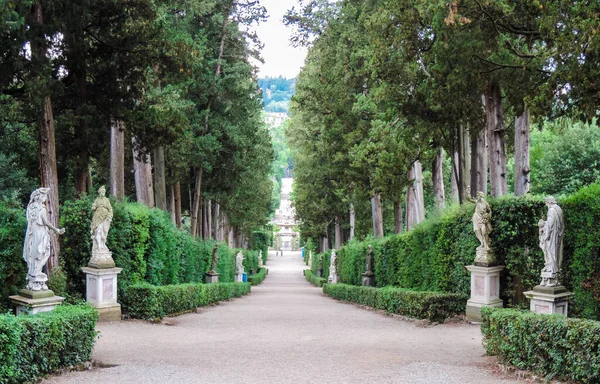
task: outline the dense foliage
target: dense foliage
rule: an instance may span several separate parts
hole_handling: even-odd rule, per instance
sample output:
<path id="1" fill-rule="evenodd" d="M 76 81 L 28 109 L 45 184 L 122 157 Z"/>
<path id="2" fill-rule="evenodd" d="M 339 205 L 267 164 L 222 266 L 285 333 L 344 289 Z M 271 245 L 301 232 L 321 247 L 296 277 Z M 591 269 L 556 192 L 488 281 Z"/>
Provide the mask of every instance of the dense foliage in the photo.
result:
<path id="1" fill-rule="evenodd" d="M 376 240 L 352 241 L 338 251 L 338 271 L 342 283 L 361 286 L 361 276 L 364 272 L 368 244 L 373 246 L 376 287 L 394 286 L 424 291 L 454 292 L 466 294 L 470 293 L 469 273 L 463 267 L 472 264 L 478 242 L 473 232 L 471 221 L 474 205 L 465 205 L 446 212 L 440 217 L 427 220 L 412 231 Z M 507 305 L 518 306 L 526 304 L 523 292 L 532 288 L 539 283 L 539 274 L 543 267 L 543 254 L 538 245 L 538 221 L 546 211 L 542 197 L 525 196 L 520 198 L 506 197 L 489 201 L 492 211 L 492 247 L 499 263 L 507 267 L 501 278 L 501 296 Z M 594 184 L 559 200 L 565 216 L 564 258 L 561 282 L 575 294 L 570 307 L 570 315 L 600 320 L 600 289 L 598 272 L 600 268 L 600 235 L 597 223 L 600 218 L 600 185 Z"/>
<path id="2" fill-rule="evenodd" d="M 262 90 L 264 110 L 267 112 L 282 113 L 288 113 L 290 101 L 294 93 L 295 87 L 296 79 L 287 79 L 280 76 L 275 78 L 269 77 L 259 79 L 259 86 Z"/>
<path id="3" fill-rule="evenodd" d="M 531 370 L 543 376 L 548 380 L 553 379 L 574 381 L 584 383 L 597 383 L 600 379 L 600 351 L 597 347 L 600 343 L 600 322 L 582 319 L 573 319 L 558 315 L 542 315 L 524 311 L 505 309 L 482 308 L 482 321 L 481 328 L 484 338 L 484 345 L 488 354 L 496 355 L 504 362 L 521 369 Z"/>
<path id="4" fill-rule="evenodd" d="M 325 284 L 323 289 L 324 293 L 334 298 L 384 310 L 389 313 L 393 313 L 415 318 L 441 322 L 448 318 L 464 313 L 468 296 L 462 294 L 420 291 L 416 291 L 400 288 L 386 287 L 382 288 L 366 287 L 360 287 L 343 284 Z"/>
<path id="5" fill-rule="evenodd" d="M 250 293 L 251 283 L 219 283 L 208 284 L 187 284 L 160 286 L 154 286 L 146 283 L 142 284 L 135 284 L 128 286 L 123 297 L 123 309 L 126 314 L 133 318 L 157 320 L 170 315 L 180 314 L 197 308 L 233 298 L 242 296 Z"/>
<path id="6" fill-rule="evenodd" d="M 19 289 L 24 288 L 26 281 L 27 268 L 23 258 L 23 245 L 26 223 L 24 211 L 17 205 L 16 207 L 4 202 L 0 202 L 0 282 L 0 309 L 6 309 L 11 307 L 9 296 L 17 293 Z"/>
<path id="7" fill-rule="evenodd" d="M 256 285 L 260 285 L 264 280 L 266 277 L 268 272 L 267 268 L 262 268 L 259 270 L 254 274 L 247 277 L 248 281 L 252 286 Z"/>
<path id="8" fill-rule="evenodd" d="M 322 287 L 327 283 L 327 279 L 322 277 L 318 277 L 318 275 L 314 273 L 309 269 L 308 269 L 304 271 L 305 279 L 313 285 L 317 287 Z"/>
<path id="9" fill-rule="evenodd" d="M 0 315 L 0 383 L 4 384 L 34 382 L 46 375 L 62 368 L 67 368 L 90 360 L 92 356 L 92 350 L 97 337 L 97 332 L 95 328 L 98 315 L 97 311 L 88 305 L 74 306 L 61 305 L 51 312 L 43 313 L 31 316 Z"/>

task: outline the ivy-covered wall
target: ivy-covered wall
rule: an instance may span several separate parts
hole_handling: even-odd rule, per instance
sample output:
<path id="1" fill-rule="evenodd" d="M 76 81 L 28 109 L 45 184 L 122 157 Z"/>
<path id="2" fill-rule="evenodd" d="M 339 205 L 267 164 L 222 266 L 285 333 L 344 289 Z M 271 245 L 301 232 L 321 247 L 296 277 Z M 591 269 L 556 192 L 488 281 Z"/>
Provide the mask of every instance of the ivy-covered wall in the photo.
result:
<path id="1" fill-rule="evenodd" d="M 470 287 L 470 277 L 464 267 L 473 263 L 476 248 L 479 244 L 473 231 L 472 218 L 474 204 L 468 204 L 451 209 L 439 218 L 428 220 L 409 232 L 387 237 L 383 239 L 350 242 L 338 251 L 338 268 L 342 283 L 360 285 L 365 266 L 367 245 L 373 246 L 376 283 L 377 287 L 392 286 L 422 290 L 469 293 Z M 501 283 L 501 296 L 509 306 L 527 306 L 527 302 L 522 293 L 538 284 L 540 271 L 543 267 L 543 254 L 539 247 L 537 222 L 547 211 L 542 196 L 527 196 L 518 198 L 508 196 L 501 198 L 488 200 L 491 206 L 493 231 L 491 235 L 493 249 L 500 263 L 506 266 Z M 582 189 L 573 195 L 557 198 L 565 217 L 564 261 L 562 281 L 567 288 L 575 293 L 570 311 L 571 315 L 600 320 L 600 185 L 595 184 Z"/>

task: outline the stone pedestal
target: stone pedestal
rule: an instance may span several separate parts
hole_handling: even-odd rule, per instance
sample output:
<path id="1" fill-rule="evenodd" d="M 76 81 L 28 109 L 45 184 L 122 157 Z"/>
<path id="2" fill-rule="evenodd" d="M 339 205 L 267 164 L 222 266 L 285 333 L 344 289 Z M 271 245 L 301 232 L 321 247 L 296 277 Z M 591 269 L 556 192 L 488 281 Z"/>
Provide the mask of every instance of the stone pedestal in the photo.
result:
<path id="1" fill-rule="evenodd" d="M 219 274 L 217 273 L 210 273 L 210 272 L 206 274 L 205 278 L 205 282 L 206 284 L 217 283 L 219 282 Z M 241 278 L 241 275 L 240 276 Z"/>
<path id="2" fill-rule="evenodd" d="M 106 268 L 84 267 L 81 269 L 86 275 L 86 301 L 92 305 L 99 313 L 99 321 L 121 321 L 121 307 L 117 300 L 117 277 L 123 268 Z"/>
<path id="3" fill-rule="evenodd" d="M 467 302 L 466 311 L 467 319 L 471 321 L 481 322 L 481 307 L 503 307 L 503 301 L 499 298 L 500 286 L 500 272 L 506 267 L 502 266 L 481 266 L 471 265 L 465 267 L 471 274 L 471 297 Z"/>
<path id="4" fill-rule="evenodd" d="M 88 264 L 88 267 L 100 269 L 104 269 L 115 268 L 115 264 L 112 256 L 112 252 L 105 250 L 98 251 L 93 251 L 91 259 Z"/>
<path id="5" fill-rule="evenodd" d="M 65 299 L 64 297 L 56 296 L 52 290 L 34 291 L 23 289 L 20 290 L 18 295 L 9 296 L 13 304 L 16 308 L 17 315 L 33 315 L 38 313 L 51 311 L 63 302 Z"/>
<path id="6" fill-rule="evenodd" d="M 243 274 L 239 273 L 240 274 L 236 273 L 235 276 L 235 282 L 243 282 Z"/>
<path id="7" fill-rule="evenodd" d="M 366 274 L 366 273 L 362 275 L 362 286 L 373 287 L 375 286 L 375 278 L 373 274 Z"/>
<path id="8" fill-rule="evenodd" d="M 566 316 L 568 315 L 568 302 L 573 293 L 567 291 L 567 289 L 563 286 L 548 287 L 538 285 L 531 291 L 524 292 L 524 295 L 531 300 L 530 305 L 530 311 L 540 314 L 558 314 Z"/>
<path id="9" fill-rule="evenodd" d="M 333 284 L 337 284 L 339 281 L 339 275 L 335 274 L 334 274 L 330 276 L 328 280 L 328 283 Z"/>

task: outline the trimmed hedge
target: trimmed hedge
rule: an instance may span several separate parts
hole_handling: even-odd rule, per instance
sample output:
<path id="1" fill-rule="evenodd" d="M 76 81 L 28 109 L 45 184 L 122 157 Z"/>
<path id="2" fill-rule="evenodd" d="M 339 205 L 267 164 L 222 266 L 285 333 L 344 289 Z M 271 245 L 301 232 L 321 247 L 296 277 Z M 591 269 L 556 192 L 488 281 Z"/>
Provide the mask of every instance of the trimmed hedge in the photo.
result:
<path id="1" fill-rule="evenodd" d="M 331 254 L 331 249 L 322 253 L 313 253 L 313 259 L 312 263 L 311 270 L 316 277 L 319 269 L 319 258 L 322 257 L 322 268 L 323 266 L 322 276 L 328 277 L 329 275 L 330 264 Z"/>
<path id="2" fill-rule="evenodd" d="M 244 295 L 250 293 L 251 283 L 182 284 L 178 285 L 155 286 L 144 283 L 128 286 L 122 300 L 123 309 L 130 317 L 151 320 L 161 319 L 165 316 L 183 313 L 197 308 Z"/>
<path id="3" fill-rule="evenodd" d="M 52 311 L 31 316 L 0 315 L 0 384 L 31 382 L 40 379 L 43 375 L 90 360 L 94 344 L 98 333 L 95 328 L 98 317 L 96 310 L 90 306 L 86 305 L 69 306 L 61 305 Z"/>
<path id="4" fill-rule="evenodd" d="M 267 269 L 265 268 L 261 268 L 259 272 L 256 274 L 248 276 L 248 282 L 252 285 L 258 285 L 262 283 L 266 277 L 267 273 Z"/>
<path id="5" fill-rule="evenodd" d="M 17 294 L 18 290 L 25 287 L 26 281 L 27 269 L 23 257 L 23 245 L 26 223 L 25 211 L 6 202 L 0 200 L 0 308 L 0 312 L 4 309 L 8 309 L 12 307 L 9 296 Z"/>
<path id="6" fill-rule="evenodd" d="M 573 319 L 558 315 L 541 315 L 530 312 L 511 309 L 495 309 L 482 307 L 482 320 L 481 329 L 484 336 L 484 346 L 488 354 L 499 356 L 500 360 L 519 368 L 533 371 L 544 376 L 548 379 L 555 378 L 565 380 L 572 380 L 585 383 L 600 383 L 600 322 L 583 319 Z"/>
<path id="7" fill-rule="evenodd" d="M 324 284 L 327 283 L 327 279 L 320 277 L 313 273 L 310 269 L 306 269 L 304 272 L 305 277 L 307 281 L 311 283 L 313 285 L 319 287 L 323 287 Z"/>
<path id="8" fill-rule="evenodd" d="M 411 231 L 376 240 L 352 241 L 338 251 L 338 271 L 343 284 L 361 285 L 361 276 L 364 271 L 367 245 L 373 246 L 376 287 L 395 286 L 423 291 L 455 292 L 469 294 L 470 288 L 470 277 L 464 266 L 473 263 L 478 242 L 472 228 L 473 203 L 448 209 L 441 217 L 427 220 Z M 522 293 L 539 283 L 539 274 L 543 267 L 544 259 L 538 244 L 537 222 L 547 211 L 542 196 L 526 196 L 520 197 L 507 196 L 489 200 L 492 211 L 492 245 L 499 262 L 506 266 L 501 282 L 501 296 L 507 305 L 526 307 L 527 301 Z M 600 320 L 600 225 L 600 184 L 593 184 L 572 195 L 558 199 L 565 216 L 564 257 L 562 283 L 575 294 L 570 309 L 570 315 Z"/>
<path id="9" fill-rule="evenodd" d="M 387 312 L 415 318 L 442 322 L 446 319 L 464 313 L 468 297 L 464 294 L 432 292 L 419 292 L 406 289 L 390 287 L 379 288 L 356 286 L 341 284 L 325 284 L 323 288 L 324 293 L 336 299 L 352 302 L 374 308 L 386 310 Z"/>

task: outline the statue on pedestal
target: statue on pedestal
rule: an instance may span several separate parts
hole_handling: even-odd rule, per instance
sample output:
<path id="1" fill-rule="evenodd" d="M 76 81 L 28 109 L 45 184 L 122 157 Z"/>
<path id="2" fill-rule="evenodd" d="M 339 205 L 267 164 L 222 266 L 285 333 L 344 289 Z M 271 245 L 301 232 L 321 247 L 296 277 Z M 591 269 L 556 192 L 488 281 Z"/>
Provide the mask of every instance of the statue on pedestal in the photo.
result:
<path id="1" fill-rule="evenodd" d="M 216 269 L 218 262 L 219 257 L 218 253 L 219 243 L 216 243 L 213 248 L 212 253 L 211 266 L 208 272 L 209 275 L 219 275 L 216 271 Z"/>
<path id="2" fill-rule="evenodd" d="M 541 273 L 542 280 L 540 286 L 547 286 L 551 287 L 560 285 L 559 279 L 559 275 L 563 257 L 563 246 L 564 224 L 562 209 L 558 206 L 556 200 L 551 196 L 547 196 L 545 202 L 548 208 L 547 219 L 538 221 L 540 241 L 540 247 L 544 254 L 545 265 Z"/>
<path id="3" fill-rule="evenodd" d="M 492 231 L 491 220 L 491 209 L 485 198 L 485 194 L 480 191 L 477 192 L 476 199 L 469 198 L 471 188 L 467 187 L 467 200 L 476 204 L 474 213 L 472 219 L 474 231 L 481 245 L 476 250 L 476 255 L 475 263 L 485 264 L 487 265 L 492 264 L 496 261 L 490 246 L 491 242 L 489 236 Z"/>
<path id="4" fill-rule="evenodd" d="M 372 247 L 373 246 L 369 245 L 367 251 L 366 262 L 366 266 L 364 276 L 372 276 L 374 275 L 373 268 L 373 252 Z"/>
<path id="5" fill-rule="evenodd" d="M 263 261 L 262 250 L 259 250 L 258 261 L 258 265 L 259 269 L 263 267 Z"/>
<path id="6" fill-rule="evenodd" d="M 243 274 L 244 272 L 244 268 L 243 263 L 244 257 L 242 252 L 240 250 L 236 255 L 236 274 Z"/>
<path id="7" fill-rule="evenodd" d="M 48 290 L 46 283 L 48 279 L 46 274 L 42 271 L 50 256 L 50 229 L 59 235 L 64 234 L 65 229 L 59 229 L 55 227 L 49 222 L 46 205 L 48 197 L 49 188 L 40 188 L 32 192 L 26 213 L 27 221 L 27 226 L 23 250 L 23 257 L 26 262 L 28 267 L 27 282 L 27 290 L 36 291 Z"/>
<path id="8" fill-rule="evenodd" d="M 106 244 L 106 242 L 113 216 L 113 212 L 111 204 L 108 198 L 105 195 L 107 189 L 103 186 L 98 189 L 99 196 L 95 200 L 92 206 L 93 214 L 90 233 L 93 245 L 92 248 L 92 257 L 90 261 L 90 265 L 101 265 L 114 266 L 114 262 L 112 259 L 111 253 Z"/>
<path id="9" fill-rule="evenodd" d="M 332 248 L 330 263 L 330 267 L 328 279 L 328 282 L 332 283 L 336 283 L 337 281 L 337 273 L 336 269 L 337 259 L 336 250 Z"/>

